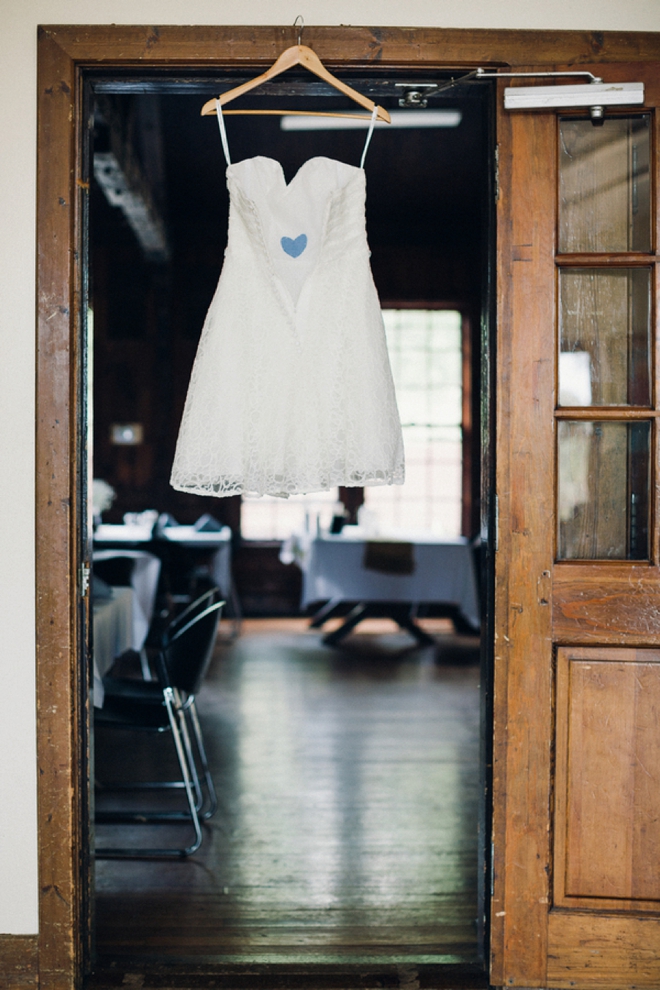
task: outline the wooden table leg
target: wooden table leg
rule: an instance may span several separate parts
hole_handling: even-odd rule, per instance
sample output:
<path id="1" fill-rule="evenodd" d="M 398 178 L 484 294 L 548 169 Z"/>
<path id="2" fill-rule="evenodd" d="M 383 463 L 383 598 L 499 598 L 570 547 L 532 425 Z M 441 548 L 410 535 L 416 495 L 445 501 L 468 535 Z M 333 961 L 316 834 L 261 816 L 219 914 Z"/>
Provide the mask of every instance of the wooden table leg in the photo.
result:
<path id="1" fill-rule="evenodd" d="M 336 598 L 330 600 L 315 613 L 310 622 L 310 628 L 321 628 L 328 619 L 333 617 L 342 603 L 342 600 Z"/>
<path id="2" fill-rule="evenodd" d="M 364 603 L 359 603 L 351 611 L 342 625 L 336 630 L 324 636 L 322 640 L 323 644 L 333 646 L 338 644 L 358 623 L 368 616 L 369 606 Z"/>
<path id="3" fill-rule="evenodd" d="M 391 616 L 397 623 L 400 627 L 411 633 L 420 644 L 424 646 L 435 645 L 435 640 L 420 627 L 415 621 L 412 616 L 413 606 L 403 606 L 399 608 L 392 607 Z"/>

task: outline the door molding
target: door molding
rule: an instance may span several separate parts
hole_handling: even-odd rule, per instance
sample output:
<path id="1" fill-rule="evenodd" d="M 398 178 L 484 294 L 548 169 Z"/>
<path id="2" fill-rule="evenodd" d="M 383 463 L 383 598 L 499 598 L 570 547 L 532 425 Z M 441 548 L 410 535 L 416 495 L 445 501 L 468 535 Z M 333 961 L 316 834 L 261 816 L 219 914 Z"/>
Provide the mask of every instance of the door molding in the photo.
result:
<path id="1" fill-rule="evenodd" d="M 84 200 L 89 191 L 81 170 L 84 143 L 83 84 L 86 72 L 167 68 L 257 68 L 268 65 L 294 40 L 292 27 L 55 26 L 39 28 L 38 52 L 37 273 L 36 543 L 38 762 L 38 825 L 40 926 L 38 946 L 39 986 L 53 990 L 80 986 L 82 974 L 83 905 L 84 796 L 79 769 L 84 759 L 83 666 L 78 604 L 79 516 L 79 481 L 80 363 L 82 359 L 83 227 Z M 306 40 L 330 68 L 405 69 L 547 66 L 651 61 L 660 58 L 660 35 L 650 33 L 325 27 L 306 29 Z M 505 727 L 507 671 L 504 659 L 495 671 L 495 750 L 506 743 Z M 498 134 L 501 168 L 506 169 L 511 153 L 511 130 L 498 101 Z M 509 235 L 499 239 L 498 273 L 509 264 Z M 494 928 L 495 982 L 505 963 L 499 950 L 502 935 Z M 498 389 L 506 391 L 506 368 L 499 368 Z M 503 438 L 498 456 L 508 456 Z"/>

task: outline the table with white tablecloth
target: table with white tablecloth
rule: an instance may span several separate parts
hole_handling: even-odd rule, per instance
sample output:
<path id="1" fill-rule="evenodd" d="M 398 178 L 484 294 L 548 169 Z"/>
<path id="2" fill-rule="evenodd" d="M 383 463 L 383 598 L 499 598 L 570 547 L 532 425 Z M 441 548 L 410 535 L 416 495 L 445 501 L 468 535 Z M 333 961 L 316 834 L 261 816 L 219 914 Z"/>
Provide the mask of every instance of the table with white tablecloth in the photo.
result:
<path id="1" fill-rule="evenodd" d="M 95 528 L 93 537 L 95 545 L 132 546 L 144 544 L 152 542 L 153 525 L 148 525 L 132 523 L 128 524 L 106 524 L 102 523 Z"/>
<path id="2" fill-rule="evenodd" d="M 139 644 L 133 648 L 140 650 L 147 637 L 153 616 L 161 568 L 161 561 L 157 556 L 145 551 L 122 549 L 94 549 L 93 554 L 93 566 L 108 561 L 123 559 L 131 563 L 130 584 L 134 591 L 133 608 L 133 642 Z"/>
<path id="3" fill-rule="evenodd" d="M 364 607 L 361 617 L 368 617 L 370 604 L 388 604 L 392 615 L 398 622 L 406 613 L 397 607 L 437 604 L 455 606 L 463 619 L 476 631 L 480 623 L 478 594 L 471 545 L 463 538 L 452 539 L 417 536 L 406 539 L 397 534 L 391 537 L 369 537 L 357 527 L 346 527 L 339 535 L 321 534 L 302 542 L 298 559 L 303 571 L 302 608 L 321 601 L 327 603 L 315 622 L 318 627 L 332 614 L 341 603 L 352 602 Z M 336 642 L 360 620 L 356 611 L 352 625 L 327 637 L 327 641 Z M 389 570 L 387 554 L 379 568 L 379 545 L 389 551 L 393 566 Z M 399 559 L 409 564 L 396 574 L 397 548 L 402 551 Z M 408 622 L 401 622 L 412 632 L 418 633 Z"/>
<path id="4" fill-rule="evenodd" d="M 220 529 L 207 531 L 196 529 L 195 525 L 177 525 L 163 528 L 160 538 L 166 541 L 189 549 L 204 550 L 212 552 L 210 572 L 215 582 L 224 596 L 229 597 L 232 590 L 231 565 L 231 530 L 228 526 L 224 526 Z"/>
<path id="5" fill-rule="evenodd" d="M 136 642 L 134 616 L 136 598 L 134 590 L 130 587 L 115 587 L 110 589 L 101 597 L 93 600 L 93 670 L 94 676 L 93 697 L 95 707 L 102 707 L 104 698 L 103 679 L 117 657 L 129 649 L 140 649 L 142 641 Z"/>
<path id="6" fill-rule="evenodd" d="M 99 550 L 111 546 L 118 552 L 121 547 L 130 548 L 152 542 L 154 550 L 163 544 L 177 545 L 186 549 L 208 551 L 212 556 L 209 570 L 212 577 L 224 596 L 229 597 L 233 595 L 231 571 L 231 530 L 227 525 L 217 529 L 202 530 L 196 525 L 180 525 L 176 524 L 157 527 L 155 533 L 152 526 L 126 524 L 100 524 L 94 532 L 94 545 Z"/>

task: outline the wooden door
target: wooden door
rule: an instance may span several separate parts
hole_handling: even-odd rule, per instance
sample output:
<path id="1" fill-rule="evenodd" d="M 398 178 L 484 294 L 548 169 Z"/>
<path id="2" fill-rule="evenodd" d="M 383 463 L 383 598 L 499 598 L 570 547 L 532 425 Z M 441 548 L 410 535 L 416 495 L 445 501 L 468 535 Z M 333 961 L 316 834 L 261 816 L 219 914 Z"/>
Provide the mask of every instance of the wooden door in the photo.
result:
<path id="1" fill-rule="evenodd" d="M 604 127 L 595 127 L 583 113 L 536 112 L 500 113 L 501 190 L 498 208 L 498 329 L 496 622 L 493 877 L 491 982 L 503 986 L 607 988 L 660 987 L 660 563 L 658 494 L 659 360 L 656 325 L 658 277 L 657 164 L 658 67 L 609 65 L 605 78 L 646 82 L 646 108 L 607 113 Z"/>

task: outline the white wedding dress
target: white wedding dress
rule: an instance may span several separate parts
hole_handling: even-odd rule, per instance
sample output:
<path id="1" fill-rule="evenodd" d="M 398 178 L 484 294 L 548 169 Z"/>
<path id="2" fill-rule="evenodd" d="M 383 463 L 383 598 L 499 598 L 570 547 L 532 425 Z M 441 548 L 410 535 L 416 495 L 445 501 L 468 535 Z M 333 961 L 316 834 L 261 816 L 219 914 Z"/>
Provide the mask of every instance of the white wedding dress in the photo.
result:
<path id="1" fill-rule="evenodd" d="M 373 127 L 372 120 L 360 168 L 320 156 L 305 162 L 288 186 L 279 162 L 261 156 L 231 164 L 220 105 L 218 119 L 227 163 L 227 181 L 230 197 L 228 244 L 219 283 L 207 315 L 192 372 L 170 480 L 175 489 L 202 495 L 268 494 L 285 496 L 346 486 L 401 484 L 404 479 L 403 444 L 380 308 L 371 272 L 365 226 L 365 174 L 362 166 Z"/>

